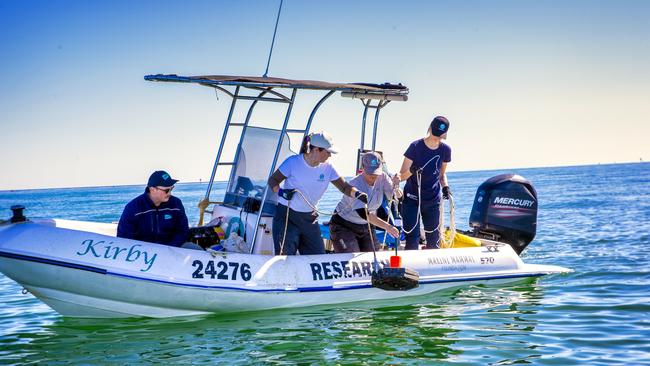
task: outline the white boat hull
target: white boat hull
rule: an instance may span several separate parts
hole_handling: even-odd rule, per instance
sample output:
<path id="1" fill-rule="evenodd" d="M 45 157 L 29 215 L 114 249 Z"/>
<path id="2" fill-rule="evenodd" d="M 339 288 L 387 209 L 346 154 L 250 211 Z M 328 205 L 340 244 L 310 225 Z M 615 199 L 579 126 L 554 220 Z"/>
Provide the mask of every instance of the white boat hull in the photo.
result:
<path id="1" fill-rule="evenodd" d="M 567 272 L 565 267 L 525 264 L 508 245 L 490 245 L 481 247 L 400 252 L 404 266 L 417 271 L 420 276 L 420 287 L 406 291 L 387 291 L 371 287 L 372 253 L 337 254 L 294 256 L 275 256 L 226 253 L 215 255 L 207 252 L 178 248 L 119 238 L 93 232 L 67 229 L 60 226 L 92 228 L 92 223 L 65 221 L 54 221 L 50 224 L 24 223 L 0 227 L 0 271 L 17 282 L 62 315 L 76 317 L 165 317 L 297 307 L 416 296 L 471 283 L 503 283 L 549 274 Z M 377 252 L 377 258 L 383 264 L 388 263 L 391 252 Z M 99 223 L 100 232 L 110 233 L 110 227 Z"/>

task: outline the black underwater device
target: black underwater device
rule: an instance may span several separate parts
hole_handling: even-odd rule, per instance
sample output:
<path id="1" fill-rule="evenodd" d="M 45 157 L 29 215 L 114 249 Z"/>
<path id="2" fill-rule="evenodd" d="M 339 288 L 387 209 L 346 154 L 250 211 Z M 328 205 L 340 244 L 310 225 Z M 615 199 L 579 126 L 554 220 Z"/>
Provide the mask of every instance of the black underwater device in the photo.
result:
<path id="1" fill-rule="evenodd" d="M 419 286 L 419 275 L 416 271 L 403 267 L 399 268 L 385 267 L 372 272 L 372 286 L 378 288 L 389 291 L 401 291 L 413 289 Z"/>

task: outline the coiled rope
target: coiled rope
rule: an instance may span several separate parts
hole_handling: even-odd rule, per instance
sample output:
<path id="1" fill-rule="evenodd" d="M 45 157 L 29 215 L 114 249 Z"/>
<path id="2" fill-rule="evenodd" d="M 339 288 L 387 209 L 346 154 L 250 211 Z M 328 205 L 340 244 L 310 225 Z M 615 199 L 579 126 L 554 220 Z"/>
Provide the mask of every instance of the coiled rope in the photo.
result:
<path id="1" fill-rule="evenodd" d="M 284 244 L 286 239 L 286 233 L 288 225 L 290 206 L 291 201 L 287 199 L 287 206 L 286 211 L 285 222 L 282 240 L 280 244 L 280 250 L 279 255 L 283 255 Z"/>
<path id="2" fill-rule="evenodd" d="M 406 234 L 410 234 L 419 224 L 422 229 L 425 233 L 432 233 L 437 230 L 440 234 L 439 247 L 449 248 L 453 246 L 453 241 L 456 233 L 455 220 L 455 207 L 452 195 L 449 196 L 450 208 L 450 230 L 449 241 L 445 237 L 445 233 L 439 229 L 444 228 L 444 216 L 445 218 L 444 209 L 444 199 L 440 199 L 440 219 L 437 227 L 430 231 L 425 228 L 422 220 L 421 209 L 421 188 L 422 174 L 424 169 L 430 162 L 434 160 L 436 156 L 434 156 L 426 162 L 422 168 L 420 168 L 415 172 L 418 190 L 418 194 L 417 198 L 418 202 L 417 217 L 415 222 L 412 228 L 407 230 L 406 228 L 402 227 L 402 231 Z"/>
<path id="3" fill-rule="evenodd" d="M 414 225 L 411 229 L 407 230 L 402 227 L 402 229 L 406 234 L 410 234 L 420 223 L 422 230 L 426 233 L 431 233 L 440 228 L 440 225 L 436 228 L 430 231 L 426 230 L 422 221 L 421 212 L 421 186 L 422 174 L 427 165 L 433 161 L 438 156 L 436 155 L 431 158 L 420 168 L 416 170 L 416 178 L 418 190 L 418 204 L 417 217 Z"/>

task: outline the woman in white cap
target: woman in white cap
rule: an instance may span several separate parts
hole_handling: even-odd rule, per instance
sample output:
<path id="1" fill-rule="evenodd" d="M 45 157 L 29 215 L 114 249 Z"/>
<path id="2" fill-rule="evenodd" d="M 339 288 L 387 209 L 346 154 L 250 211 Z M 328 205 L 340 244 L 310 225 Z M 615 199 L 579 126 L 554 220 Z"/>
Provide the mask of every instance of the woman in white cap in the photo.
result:
<path id="1" fill-rule="evenodd" d="M 438 116 L 431 121 L 427 137 L 413 141 L 404 154 L 404 160 L 399 175 L 396 175 L 396 179 L 407 180 L 404 189 L 404 197 L 402 209 L 403 228 L 406 233 L 406 243 L 405 250 L 418 249 L 420 235 L 420 217 L 424 227 L 427 249 L 439 248 L 440 234 L 439 226 L 440 218 L 440 198 L 448 199 L 451 194 L 446 175 L 447 164 L 451 161 L 451 148 L 441 140 L 446 139 L 450 124 L 446 117 Z"/>
<path id="2" fill-rule="evenodd" d="M 339 203 L 329 225 L 330 235 L 336 253 L 373 252 L 373 245 L 377 245 L 378 241 L 374 231 L 370 229 L 368 223 L 383 229 L 394 238 L 400 237 L 398 229 L 378 217 L 375 211 L 381 206 L 384 196 L 393 197 L 394 185 L 389 176 L 382 171 L 382 158 L 377 152 L 367 152 L 361 158 L 362 173 L 351 179 L 349 183 L 358 190 L 368 195 L 368 206 L 357 200 L 344 196 Z"/>
<path id="3" fill-rule="evenodd" d="M 268 184 L 274 192 L 278 193 L 278 203 L 273 221 L 272 229 L 276 255 L 295 255 L 298 251 L 302 254 L 324 254 L 325 250 L 315 208 L 325 192 L 330 182 L 346 195 L 367 203 L 368 199 L 366 194 L 355 189 L 342 178 L 328 160 L 331 155 L 337 153 L 330 135 L 324 132 L 317 132 L 304 137 L 299 154 L 291 156 L 284 161 L 268 180 Z M 279 186 L 284 180 L 283 187 Z"/>

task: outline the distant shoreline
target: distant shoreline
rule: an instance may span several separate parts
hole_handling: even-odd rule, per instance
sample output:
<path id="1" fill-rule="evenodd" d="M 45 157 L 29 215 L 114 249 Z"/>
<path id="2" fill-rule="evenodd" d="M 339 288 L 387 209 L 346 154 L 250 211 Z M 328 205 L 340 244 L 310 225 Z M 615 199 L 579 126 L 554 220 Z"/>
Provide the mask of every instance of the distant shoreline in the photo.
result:
<path id="1" fill-rule="evenodd" d="M 543 169 L 566 169 L 583 167 L 604 166 L 636 165 L 641 164 L 649 164 L 650 162 L 642 161 L 637 162 L 632 162 L 597 164 L 571 165 L 561 166 L 532 167 L 520 168 L 507 168 L 487 169 L 471 170 L 455 171 L 449 172 L 450 176 L 460 173 L 492 172 L 509 170 L 510 171 L 536 170 Z M 144 186 L 146 183 L 137 183 L 135 184 L 100 185 L 98 186 L 83 186 L 61 187 L 28 188 L 22 189 L 0 189 L 0 194 L 7 192 L 34 191 L 60 189 L 60 190 L 73 189 L 107 188 L 114 187 L 137 187 Z M 179 182 L 178 185 L 201 184 L 208 184 L 207 180 L 203 181 L 199 181 Z M 224 183 L 227 181 L 215 181 L 215 183 Z"/>

